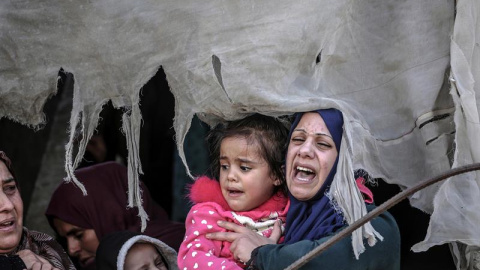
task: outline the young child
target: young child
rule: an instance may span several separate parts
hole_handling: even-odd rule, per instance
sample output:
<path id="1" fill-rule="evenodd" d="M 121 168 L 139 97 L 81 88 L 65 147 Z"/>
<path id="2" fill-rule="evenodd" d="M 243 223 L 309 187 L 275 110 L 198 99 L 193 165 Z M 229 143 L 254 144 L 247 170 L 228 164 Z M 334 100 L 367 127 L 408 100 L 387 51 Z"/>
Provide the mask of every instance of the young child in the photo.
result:
<path id="1" fill-rule="evenodd" d="M 176 262 L 177 253 L 170 247 L 161 241 L 157 239 L 135 232 L 127 231 L 122 231 L 109 234 L 103 237 L 96 252 L 96 269 L 105 270 L 144 270 L 148 269 L 171 270 L 178 270 Z"/>
<path id="2" fill-rule="evenodd" d="M 274 223 L 279 219 L 284 223 L 288 207 L 288 200 L 285 194 L 285 180 L 282 166 L 288 130 L 279 120 L 257 114 L 237 121 L 233 121 L 215 128 L 210 132 L 208 139 L 212 160 L 212 170 L 219 181 L 213 180 L 205 176 L 198 178 L 190 188 L 190 199 L 195 204 L 191 209 L 186 219 L 186 236 L 180 248 L 178 258 L 179 269 L 242 269 L 245 265 L 239 261 L 235 261 L 231 252 L 229 242 L 213 241 L 205 237 L 206 233 L 226 231 L 217 225 L 217 220 L 224 220 L 240 224 L 262 235 L 269 237 L 273 229 Z"/>

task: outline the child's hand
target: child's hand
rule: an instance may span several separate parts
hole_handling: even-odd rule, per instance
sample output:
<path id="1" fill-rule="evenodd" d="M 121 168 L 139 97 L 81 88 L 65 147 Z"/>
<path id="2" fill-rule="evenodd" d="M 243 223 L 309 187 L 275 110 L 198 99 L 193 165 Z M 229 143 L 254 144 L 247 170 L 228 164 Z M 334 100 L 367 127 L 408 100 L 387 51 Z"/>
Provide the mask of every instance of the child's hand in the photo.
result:
<path id="1" fill-rule="evenodd" d="M 271 236 L 268 238 L 262 236 L 256 233 L 245 227 L 238 225 L 234 223 L 223 221 L 219 221 L 218 225 L 232 232 L 219 232 L 207 234 L 206 237 L 213 240 L 227 241 L 232 243 L 230 250 L 233 254 L 235 259 L 241 262 L 246 262 L 250 259 L 252 251 L 256 248 L 263 245 L 270 244 L 276 244 L 281 236 L 281 232 L 280 221 L 277 221 L 274 226 Z"/>

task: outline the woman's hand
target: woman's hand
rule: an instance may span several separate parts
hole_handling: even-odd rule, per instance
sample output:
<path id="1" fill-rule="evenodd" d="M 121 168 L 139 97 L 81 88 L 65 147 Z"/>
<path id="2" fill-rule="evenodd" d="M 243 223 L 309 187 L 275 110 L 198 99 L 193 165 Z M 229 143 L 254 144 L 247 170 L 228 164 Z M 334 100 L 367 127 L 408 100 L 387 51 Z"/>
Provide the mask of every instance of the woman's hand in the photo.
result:
<path id="1" fill-rule="evenodd" d="M 23 261 L 27 268 L 27 270 L 58 270 L 60 269 L 54 267 L 45 259 L 34 253 L 30 250 L 22 250 L 17 253 L 17 254 Z"/>
<path id="2" fill-rule="evenodd" d="M 213 240 L 225 241 L 232 242 L 230 250 L 233 254 L 235 259 L 244 263 L 250 260 L 251 254 L 254 249 L 260 246 L 268 244 L 276 244 L 280 238 L 281 234 L 280 221 L 275 222 L 275 224 L 271 236 L 268 238 L 262 236 L 245 227 L 238 225 L 234 223 L 223 221 L 217 221 L 218 225 L 232 232 L 222 232 L 210 233 L 206 235 L 206 238 Z"/>

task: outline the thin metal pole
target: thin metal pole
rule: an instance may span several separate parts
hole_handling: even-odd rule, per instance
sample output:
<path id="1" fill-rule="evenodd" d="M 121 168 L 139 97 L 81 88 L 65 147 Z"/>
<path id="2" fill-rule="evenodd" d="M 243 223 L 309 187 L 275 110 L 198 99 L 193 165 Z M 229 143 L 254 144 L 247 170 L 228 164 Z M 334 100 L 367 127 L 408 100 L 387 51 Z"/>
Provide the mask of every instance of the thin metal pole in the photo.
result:
<path id="1" fill-rule="evenodd" d="M 480 170 L 480 162 L 452 169 L 436 177 L 421 182 L 416 185 L 405 190 L 399 193 L 382 204 L 370 212 L 347 227 L 331 238 L 303 256 L 289 266 L 284 270 L 293 270 L 298 269 L 305 264 L 343 238 L 349 235 L 354 231 L 363 225 L 409 196 L 420 190 L 433 184 L 446 179 L 450 177 L 472 171 Z"/>

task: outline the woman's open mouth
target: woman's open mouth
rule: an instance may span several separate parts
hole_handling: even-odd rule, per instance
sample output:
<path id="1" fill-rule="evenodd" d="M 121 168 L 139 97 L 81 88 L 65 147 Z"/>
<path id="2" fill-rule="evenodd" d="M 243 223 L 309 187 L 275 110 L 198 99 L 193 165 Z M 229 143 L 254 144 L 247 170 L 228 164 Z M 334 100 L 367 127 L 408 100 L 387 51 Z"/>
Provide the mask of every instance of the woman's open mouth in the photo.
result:
<path id="1" fill-rule="evenodd" d="M 6 220 L 0 223 L 0 231 L 9 231 L 14 229 L 15 221 L 14 219 L 8 219 L 10 220 Z"/>
<path id="2" fill-rule="evenodd" d="M 301 166 L 297 166 L 295 169 L 295 178 L 300 181 L 304 182 L 308 182 L 314 179 L 316 175 L 316 173 L 311 169 Z"/>

